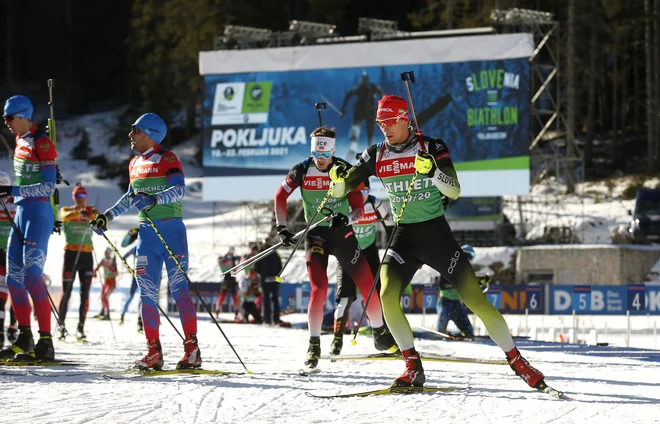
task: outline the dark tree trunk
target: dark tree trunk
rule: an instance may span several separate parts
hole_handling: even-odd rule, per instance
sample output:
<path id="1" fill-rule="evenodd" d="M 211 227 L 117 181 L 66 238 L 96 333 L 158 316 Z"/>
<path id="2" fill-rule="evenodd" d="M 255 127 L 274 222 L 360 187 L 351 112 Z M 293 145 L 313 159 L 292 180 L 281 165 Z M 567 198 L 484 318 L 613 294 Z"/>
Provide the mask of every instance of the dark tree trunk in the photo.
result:
<path id="1" fill-rule="evenodd" d="M 575 47 L 576 25 L 575 21 L 576 15 L 576 0 L 569 0 L 568 19 L 567 66 L 567 109 L 566 114 L 567 144 L 566 155 L 568 160 L 566 162 L 566 178 L 567 194 L 571 194 L 575 192 L 575 168 L 576 163 L 573 158 L 576 156 L 575 148 L 575 114 L 577 109 L 576 102 Z"/>
<path id="2" fill-rule="evenodd" d="M 646 68 L 647 118 L 647 171 L 652 174 L 657 168 L 657 148 L 655 136 L 655 98 L 653 86 L 653 28 L 651 16 L 651 0 L 645 0 L 644 5 L 646 18 L 645 27 L 645 46 Z"/>
<path id="3" fill-rule="evenodd" d="M 587 128 L 586 141 L 584 153 L 584 167 L 591 167 L 593 152 L 593 140 L 595 132 L 596 99 L 597 83 L 598 79 L 596 77 L 597 73 L 599 47 L 598 42 L 598 38 L 597 25 L 591 25 L 590 44 L 589 69 L 589 84 L 588 93 L 587 116 Z M 592 1 L 592 12 L 597 6 L 597 1 Z"/>

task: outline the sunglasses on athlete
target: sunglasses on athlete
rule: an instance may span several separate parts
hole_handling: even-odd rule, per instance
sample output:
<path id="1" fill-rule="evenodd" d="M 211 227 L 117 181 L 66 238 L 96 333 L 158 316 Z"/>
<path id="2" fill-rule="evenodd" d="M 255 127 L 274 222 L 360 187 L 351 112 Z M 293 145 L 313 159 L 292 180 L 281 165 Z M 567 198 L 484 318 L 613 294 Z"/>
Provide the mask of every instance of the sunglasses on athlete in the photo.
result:
<path id="1" fill-rule="evenodd" d="M 330 151 L 326 152 L 311 152 L 312 156 L 317 159 L 330 159 L 333 155 L 334 152 Z"/>
<path id="2" fill-rule="evenodd" d="M 399 122 L 402 118 L 407 116 L 408 111 L 405 111 L 394 117 L 390 118 L 378 119 L 375 120 L 379 127 L 383 128 L 390 127 L 394 125 Z"/>
<path id="3" fill-rule="evenodd" d="M 136 125 L 131 125 L 131 132 L 132 130 L 133 134 L 137 134 L 141 132 L 142 130 L 141 128 Z M 148 128 L 149 131 L 152 131 L 158 133 L 159 131 L 152 128 Z"/>

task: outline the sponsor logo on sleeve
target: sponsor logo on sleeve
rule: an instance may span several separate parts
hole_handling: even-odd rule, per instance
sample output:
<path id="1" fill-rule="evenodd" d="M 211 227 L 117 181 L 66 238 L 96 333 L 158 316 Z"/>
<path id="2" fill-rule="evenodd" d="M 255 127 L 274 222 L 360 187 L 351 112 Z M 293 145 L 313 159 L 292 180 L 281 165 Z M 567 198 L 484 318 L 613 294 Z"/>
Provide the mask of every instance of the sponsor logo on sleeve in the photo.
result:
<path id="1" fill-rule="evenodd" d="M 397 253 L 391 249 L 387 249 L 389 250 L 385 253 L 395 259 L 399 264 L 404 264 L 405 262 L 405 260 Z"/>

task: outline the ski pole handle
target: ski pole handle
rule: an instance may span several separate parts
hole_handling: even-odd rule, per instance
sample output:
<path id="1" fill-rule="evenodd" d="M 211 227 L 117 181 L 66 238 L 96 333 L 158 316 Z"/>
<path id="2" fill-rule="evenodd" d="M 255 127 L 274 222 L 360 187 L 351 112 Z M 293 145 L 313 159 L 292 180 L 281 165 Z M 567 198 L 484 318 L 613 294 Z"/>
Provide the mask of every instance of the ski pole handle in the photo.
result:
<path id="1" fill-rule="evenodd" d="M 408 100 L 411 109 L 413 121 L 415 126 L 415 130 L 419 133 L 419 129 L 418 125 L 415 111 L 410 90 L 409 83 L 415 83 L 414 71 L 407 71 L 401 73 L 401 79 L 404 81 L 406 88 Z"/>
<path id="2" fill-rule="evenodd" d="M 319 120 L 319 126 L 323 126 L 322 115 L 322 110 L 326 109 L 327 105 L 327 103 L 323 102 L 319 102 L 314 104 L 317 111 Z"/>

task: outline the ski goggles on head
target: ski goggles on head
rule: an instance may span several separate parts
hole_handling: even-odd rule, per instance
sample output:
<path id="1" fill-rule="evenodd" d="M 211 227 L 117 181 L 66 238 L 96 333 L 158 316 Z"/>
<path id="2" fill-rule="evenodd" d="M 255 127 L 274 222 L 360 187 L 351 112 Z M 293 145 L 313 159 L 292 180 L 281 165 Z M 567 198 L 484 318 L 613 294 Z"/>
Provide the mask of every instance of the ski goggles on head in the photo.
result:
<path id="1" fill-rule="evenodd" d="M 333 156 L 334 152 L 333 151 L 321 152 L 317 152 L 313 151 L 315 152 L 311 152 L 312 156 L 317 159 L 329 159 Z"/>
<path id="2" fill-rule="evenodd" d="M 375 120 L 379 127 L 383 128 L 390 127 L 394 125 L 399 122 L 399 120 L 403 119 L 408 120 L 407 115 L 408 111 L 403 111 L 403 112 L 394 117 L 381 119 L 377 119 Z"/>

